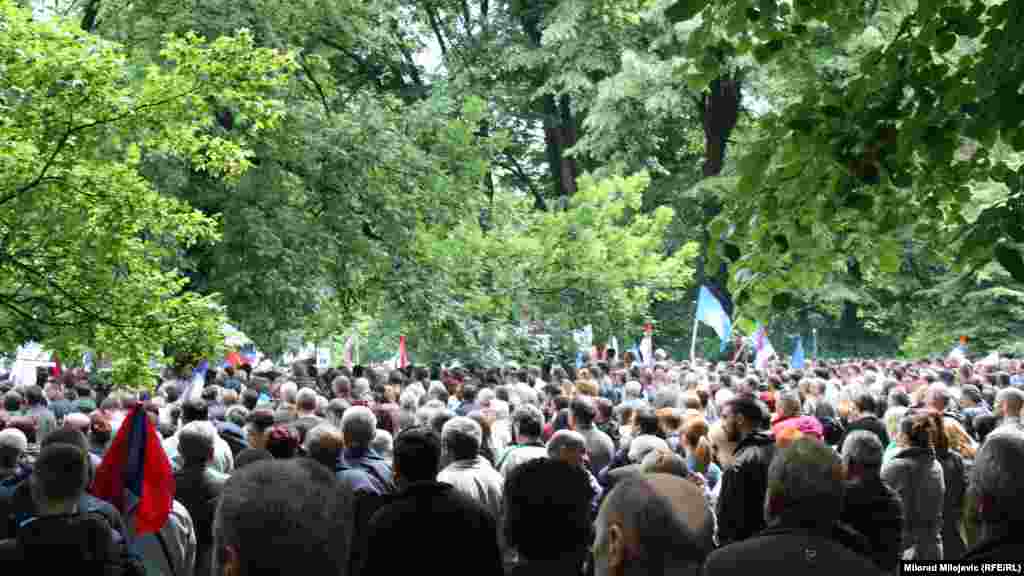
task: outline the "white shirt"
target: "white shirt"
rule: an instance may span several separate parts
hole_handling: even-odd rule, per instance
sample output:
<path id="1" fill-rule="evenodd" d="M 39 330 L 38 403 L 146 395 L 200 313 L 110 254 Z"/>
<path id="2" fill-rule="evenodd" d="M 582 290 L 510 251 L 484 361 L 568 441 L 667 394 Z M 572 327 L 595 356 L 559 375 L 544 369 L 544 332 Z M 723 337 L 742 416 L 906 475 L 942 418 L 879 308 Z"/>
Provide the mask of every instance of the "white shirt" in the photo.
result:
<path id="1" fill-rule="evenodd" d="M 214 470 L 226 474 L 231 474 L 234 468 L 233 455 L 230 445 L 218 435 L 214 441 L 214 456 L 213 461 L 208 465 Z M 183 464 L 183 460 L 178 450 L 179 433 L 178 432 L 163 441 L 163 446 L 172 465 L 175 471 L 180 470 Z"/>

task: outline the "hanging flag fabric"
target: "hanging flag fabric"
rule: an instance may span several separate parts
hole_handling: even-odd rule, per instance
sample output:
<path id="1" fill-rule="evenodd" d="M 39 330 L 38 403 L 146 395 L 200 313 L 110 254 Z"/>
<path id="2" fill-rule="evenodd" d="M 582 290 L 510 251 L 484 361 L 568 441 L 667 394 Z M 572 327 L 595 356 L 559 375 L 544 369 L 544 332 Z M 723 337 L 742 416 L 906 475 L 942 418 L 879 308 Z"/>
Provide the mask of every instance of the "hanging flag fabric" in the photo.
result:
<path id="1" fill-rule="evenodd" d="M 755 366 L 759 369 L 765 369 L 769 360 L 776 356 L 775 350 L 767 336 L 765 326 L 759 326 L 754 335 L 754 346 L 756 353 Z"/>
<path id="2" fill-rule="evenodd" d="M 51 376 L 55 379 L 59 378 L 62 374 L 62 368 L 59 356 L 58 354 L 54 353 L 51 359 L 53 365 L 50 370 Z"/>
<path id="3" fill-rule="evenodd" d="M 701 322 L 711 327 L 721 340 L 721 351 L 726 350 L 732 331 L 731 320 L 722 303 L 706 286 L 701 286 L 699 293 L 696 317 L 697 321 Z"/>
<path id="4" fill-rule="evenodd" d="M 636 342 L 633 347 L 628 351 L 632 353 L 634 360 L 634 364 L 639 365 L 643 365 L 643 355 L 641 349 L 640 343 Z"/>
<path id="5" fill-rule="evenodd" d="M 791 359 L 791 368 L 796 369 L 804 369 L 805 355 L 801 336 L 797 336 L 795 349 Z"/>
<path id="6" fill-rule="evenodd" d="M 225 357 L 225 366 L 229 365 L 236 368 L 242 364 L 243 360 L 241 354 L 237 351 L 230 351 Z"/>
<path id="7" fill-rule="evenodd" d="M 400 369 L 406 368 L 409 364 L 406 346 L 406 337 L 403 335 L 399 337 L 399 349 L 396 367 Z"/>
<path id="8" fill-rule="evenodd" d="M 641 341 L 640 348 L 643 361 L 642 366 L 654 366 L 653 339 L 652 334 L 653 330 L 649 324 L 645 328 L 645 335 Z"/>
<path id="9" fill-rule="evenodd" d="M 164 525 L 171 511 L 175 485 L 172 467 L 159 440 L 159 436 L 143 407 L 139 404 L 123 423 L 96 472 L 93 492 L 95 496 L 112 504 L 125 516 L 135 514 L 136 535 L 158 532 Z"/>
<path id="10" fill-rule="evenodd" d="M 351 371 L 353 368 L 353 357 L 354 339 L 355 335 L 353 334 L 349 336 L 344 345 L 344 350 L 343 354 L 345 363 L 347 368 Z"/>
<path id="11" fill-rule="evenodd" d="M 181 396 L 187 401 L 200 399 L 202 391 L 205 386 L 206 375 L 209 369 L 209 360 L 203 359 L 193 371 L 192 379 L 187 386 L 185 391 Z"/>

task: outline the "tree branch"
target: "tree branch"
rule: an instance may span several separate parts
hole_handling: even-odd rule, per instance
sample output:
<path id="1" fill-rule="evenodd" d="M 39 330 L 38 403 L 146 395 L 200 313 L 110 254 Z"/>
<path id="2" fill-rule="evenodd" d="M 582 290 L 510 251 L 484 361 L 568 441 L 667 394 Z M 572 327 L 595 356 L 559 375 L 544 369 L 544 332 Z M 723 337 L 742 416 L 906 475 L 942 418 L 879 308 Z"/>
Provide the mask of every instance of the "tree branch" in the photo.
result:
<path id="1" fill-rule="evenodd" d="M 447 61 L 448 51 L 441 28 L 441 24 L 436 11 L 430 0 L 425 0 L 425 9 L 428 15 L 428 20 L 438 42 L 442 53 L 442 57 Z"/>
<path id="2" fill-rule="evenodd" d="M 314 74 L 308 65 L 304 54 L 300 53 L 299 59 L 299 63 L 308 78 L 315 88 L 319 96 L 324 109 L 325 114 L 330 112 L 328 100 L 321 85 L 317 80 Z"/>

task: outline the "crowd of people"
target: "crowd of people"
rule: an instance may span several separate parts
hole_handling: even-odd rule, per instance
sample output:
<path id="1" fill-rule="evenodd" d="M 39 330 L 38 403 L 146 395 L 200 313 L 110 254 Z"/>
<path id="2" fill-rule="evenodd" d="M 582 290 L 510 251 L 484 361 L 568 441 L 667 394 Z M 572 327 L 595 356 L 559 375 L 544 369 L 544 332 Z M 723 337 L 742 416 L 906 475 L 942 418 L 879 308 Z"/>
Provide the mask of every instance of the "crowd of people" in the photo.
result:
<path id="1" fill-rule="evenodd" d="M 778 362 L 760 370 L 746 363 L 673 361 L 659 350 L 655 362 L 642 367 L 632 360 L 591 362 L 580 368 L 545 366 L 443 369 L 435 367 L 329 369 L 298 362 L 283 374 L 230 368 L 210 372 L 199 391 L 171 373 L 152 393 L 118 391 L 99 397 L 81 373 L 69 372 L 40 386 L 0 385 L 0 564 L 41 567 L 74 559 L 109 573 L 165 574 L 169 576 L 283 574 L 384 575 L 417 568 L 452 574 L 611 575 L 741 574 L 778 568 L 789 574 L 893 574 L 903 560 L 1024 561 L 1024 365 L 1015 359 L 991 363 L 863 360 L 814 362 L 796 371 Z M 127 418 L 143 410 L 158 431 L 174 476 L 172 510 L 157 533 L 138 534 L 136 514 L 94 496 L 94 474 Z"/>

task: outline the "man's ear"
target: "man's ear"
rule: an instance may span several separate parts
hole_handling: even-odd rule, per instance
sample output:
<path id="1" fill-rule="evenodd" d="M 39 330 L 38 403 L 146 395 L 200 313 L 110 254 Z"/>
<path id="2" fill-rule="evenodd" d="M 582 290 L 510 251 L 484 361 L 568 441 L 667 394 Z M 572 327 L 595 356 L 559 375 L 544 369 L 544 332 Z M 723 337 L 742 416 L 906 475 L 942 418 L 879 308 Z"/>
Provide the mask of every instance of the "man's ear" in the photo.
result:
<path id="1" fill-rule="evenodd" d="M 610 568 L 624 566 L 626 561 L 626 550 L 625 535 L 620 524 L 613 523 L 608 526 L 608 562 Z"/>

